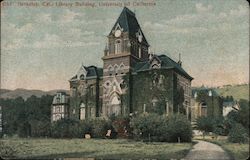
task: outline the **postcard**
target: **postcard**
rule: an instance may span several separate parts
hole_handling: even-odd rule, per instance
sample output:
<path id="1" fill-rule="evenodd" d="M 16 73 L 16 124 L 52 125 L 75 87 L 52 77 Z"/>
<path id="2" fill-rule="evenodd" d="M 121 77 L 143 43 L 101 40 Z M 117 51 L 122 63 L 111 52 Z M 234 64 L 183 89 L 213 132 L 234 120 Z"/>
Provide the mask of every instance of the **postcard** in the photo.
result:
<path id="1" fill-rule="evenodd" d="M 188 159 L 247 159 L 249 154 L 249 3 L 244 0 L 100 0 L 3 0 L 1 4 L 0 104 L 0 158 L 5 159 Z"/>

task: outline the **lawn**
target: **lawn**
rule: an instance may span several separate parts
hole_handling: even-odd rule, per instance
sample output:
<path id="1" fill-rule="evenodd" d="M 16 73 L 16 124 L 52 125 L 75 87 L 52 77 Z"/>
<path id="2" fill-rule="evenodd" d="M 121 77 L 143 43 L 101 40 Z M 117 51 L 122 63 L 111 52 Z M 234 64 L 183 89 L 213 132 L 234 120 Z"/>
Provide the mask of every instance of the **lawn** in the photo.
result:
<path id="1" fill-rule="evenodd" d="M 51 158 L 70 157 L 74 158 L 81 157 L 97 158 L 112 159 L 122 158 L 129 159 L 149 158 L 160 159 L 170 159 L 172 158 L 179 159 L 183 158 L 192 147 L 192 143 L 147 143 L 132 141 L 133 140 L 117 139 L 113 140 L 107 139 L 23 139 L 17 138 L 19 139 L 1 139 L 0 144 L 3 147 L 10 146 L 14 151 L 13 156 L 17 158 Z"/>
<path id="2" fill-rule="evenodd" d="M 230 156 L 231 156 L 236 160 L 246 160 L 249 156 L 249 143 L 243 144 L 236 143 L 232 143 L 228 142 L 226 138 L 222 136 L 220 136 L 216 139 L 212 139 L 211 136 L 206 136 L 204 140 L 217 144 L 221 146 L 224 150 L 228 152 Z M 203 140 L 201 137 L 196 137 L 196 139 L 200 139 Z"/>
<path id="3" fill-rule="evenodd" d="M 233 159 L 240 160 L 246 160 L 249 156 L 249 145 L 248 143 L 244 144 L 234 143 L 227 142 L 227 140 L 209 140 L 209 141 L 219 145 L 225 150 L 232 156 L 235 158 Z"/>

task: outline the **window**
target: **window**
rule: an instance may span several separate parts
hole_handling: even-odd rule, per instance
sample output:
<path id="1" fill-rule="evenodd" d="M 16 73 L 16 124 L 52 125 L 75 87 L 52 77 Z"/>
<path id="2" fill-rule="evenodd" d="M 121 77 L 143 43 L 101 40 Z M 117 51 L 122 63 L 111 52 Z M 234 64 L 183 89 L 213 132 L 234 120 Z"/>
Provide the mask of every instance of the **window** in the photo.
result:
<path id="1" fill-rule="evenodd" d="M 93 96 L 94 94 L 94 87 L 92 85 L 90 88 L 90 95 Z"/>
<path id="2" fill-rule="evenodd" d="M 85 107 L 84 107 L 80 109 L 80 120 L 84 120 L 85 118 Z"/>
<path id="3" fill-rule="evenodd" d="M 116 40 L 115 45 L 115 54 L 117 54 L 121 53 L 121 40 Z"/>
<path id="4" fill-rule="evenodd" d="M 60 111 L 60 106 L 58 107 L 57 105 L 56 109 L 56 113 L 59 113 Z"/>
<path id="5" fill-rule="evenodd" d="M 115 75 L 119 74 L 118 73 L 118 65 L 115 65 L 114 67 Z"/>
<path id="6" fill-rule="evenodd" d="M 56 99 L 57 103 L 60 103 L 60 97 L 57 97 Z"/>
<path id="7" fill-rule="evenodd" d="M 207 116 L 207 105 L 204 101 L 201 105 L 201 116 Z"/>
<path id="8" fill-rule="evenodd" d="M 141 47 L 139 47 L 139 57 L 140 59 L 142 55 L 141 54 Z"/>
<path id="9" fill-rule="evenodd" d="M 143 107 L 143 113 L 146 113 L 146 104 L 144 104 Z"/>
<path id="10" fill-rule="evenodd" d="M 110 66 L 108 68 L 109 76 L 112 76 L 113 68 L 114 67 Z"/>
<path id="11" fill-rule="evenodd" d="M 81 76 L 80 74 L 80 79 L 83 80 L 84 78 L 84 74 L 82 74 Z"/>
<path id="12" fill-rule="evenodd" d="M 125 67 L 123 63 L 120 65 L 120 70 L 121 74 L 124 74 L 124 69 Z"/>

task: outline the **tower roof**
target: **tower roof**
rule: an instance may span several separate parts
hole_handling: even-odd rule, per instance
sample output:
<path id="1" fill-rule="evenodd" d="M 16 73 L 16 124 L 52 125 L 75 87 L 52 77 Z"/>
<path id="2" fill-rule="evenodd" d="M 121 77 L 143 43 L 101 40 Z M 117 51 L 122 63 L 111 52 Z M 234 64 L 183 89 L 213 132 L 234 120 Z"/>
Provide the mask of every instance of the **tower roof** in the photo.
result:
<path id="1" fill-rule="evenodd" d="M 134 38 L 138 38 L 136 37 L 139 31 L 142 35 L 142 42 L 147 43 L 145 44 L 149 45 L 145 37 L 137 20 L 135 16 L 135 13 L 130 10 L 126 7 L 124 7 L 121 13 L 113 27 L 110 33 L 108 34 L 110 35 L 113 33 L 111 32 L 115 30 L 117 25 L 119 24 L 119 25 L 123 30 L 124 32 L 128 32 L 130 37 Z"/>

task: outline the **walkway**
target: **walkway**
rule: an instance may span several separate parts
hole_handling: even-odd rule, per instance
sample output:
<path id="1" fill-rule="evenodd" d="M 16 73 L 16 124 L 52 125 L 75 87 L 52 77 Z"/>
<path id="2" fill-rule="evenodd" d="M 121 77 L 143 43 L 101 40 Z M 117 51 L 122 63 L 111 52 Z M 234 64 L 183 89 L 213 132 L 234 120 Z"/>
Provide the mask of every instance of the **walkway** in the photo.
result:
<path id="1" fill-rule="evenodd" d="M 219 146 L 215 144 L 211 143 L 205 141 L 197 140 L 198 143 L 193 146 L 193 148 L 184 159 L 189 160 L 212 160 L 210 159 L 217 160 L 230 160 L 230 158 L 226 152 Z"/>

